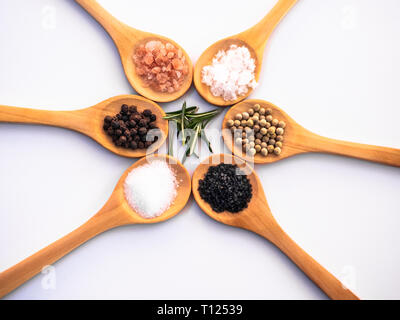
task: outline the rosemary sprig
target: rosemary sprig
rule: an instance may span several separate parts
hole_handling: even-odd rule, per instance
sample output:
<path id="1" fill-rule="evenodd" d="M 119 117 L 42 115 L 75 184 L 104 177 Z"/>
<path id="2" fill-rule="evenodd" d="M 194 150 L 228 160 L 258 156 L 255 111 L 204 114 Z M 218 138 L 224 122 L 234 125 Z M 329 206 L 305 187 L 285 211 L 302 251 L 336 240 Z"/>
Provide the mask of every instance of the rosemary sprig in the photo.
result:
<path id="1" fill-rule="evenodd" d="M 212 119 L 221 112 L 221 109 L 217 109 L 210 111 L 201 113 L 197 113 L 199 108 L 196 106 L 188 107 L 185 100 L 181 109 L 176 111 L 166 113 L 165 120 L 176 122 L 177 134 L 178 138 L 180 133 L 182 137 L 182 145 L 187 147 L 181 162 L 184 163 L 186 159 L 192 155 L 198 156 L 195 151 L 199 138 L 205 142 L 210 152 L 213 152 L 210 142 L 205 133 L 205 128 Z M 173 154 L 173 142 L 172 138 L 174 134 L 174 131 L 170 136 L 168 150 L 168 154 L 172 156 Z"/>

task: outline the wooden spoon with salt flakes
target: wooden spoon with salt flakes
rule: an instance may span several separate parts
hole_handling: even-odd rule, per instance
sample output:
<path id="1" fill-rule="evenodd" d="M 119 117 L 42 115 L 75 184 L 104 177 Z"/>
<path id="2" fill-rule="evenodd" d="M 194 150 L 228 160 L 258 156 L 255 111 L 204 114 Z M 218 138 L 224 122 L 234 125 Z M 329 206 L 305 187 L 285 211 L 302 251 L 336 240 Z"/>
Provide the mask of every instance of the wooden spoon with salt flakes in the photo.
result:
<path id="1" fill-rule="evenodd" d="M 246 46 L 255 60 L 256 67 L 255 72 L 255 78 L 257 82 L 259 78 L 265 46 L 272 32 L 281 20 L 298 0 L 279 0 L 269 13 L 257 24 L 251 28 L 239 34 L 226 38 L 215 43 L 205 50 L 196 63 L 194 73 L 194 83 L 197 90 L 204 99 L 210 103 L 219 106 L 227 106 L 235 104 L 249 96 L 253 90 L 251 89 L 244 95 L 239 96 L 236 100 L 226 101 L 221 97 L 217 97 L 212 94 L 209 87 L 202 82 L 202 68 L 208 65 L 211 65 L 214 57 L 220 50 L 228 50 L 231 45 Z"/>
<path id="2" fill-rule="evenodd" d="M 163 36 L 158 35 L 134 29 L 119 21 L 98 4 L 95 0 L 74 0 L 81 6 L 104 28 L 113 40 L 119 52 L 125 74 L 132 87 L 140 94 L 149 99 L 159 102 L 168 102 L 176 100 L 184 94 L 191 86 L 193 75 L 193 66 L 190 58 L 183 48 L 172 40 Z M 157 40 L 174 45 L 176 49 L 181 49 L 187 63 L 189 72 L 185 77 L 184 81 L 180 88 L 176 91 L 171 93 L 165 92 L 160 92 L 153 89 L 145 84 L 136 72 L 135 64 L 133 60 L 133 55 L 136 49 L 142 44 L 152 40 Z"/>
<path id="3" fill-rule="evenodd" d="M 0 298 L 9 293 L 40 272 L 46 266 L 52 264 L 85 242 L 99 234 L 115 227 L 132 224 L 151 224 L 161 222 L 171 218 L 178 214 L 185 206 L 191 193 L 191 181 L 189 173 L 183 165 L 176 159 L 166 155 L 152 155 L 139 160 L 128 169 L 124 173 L 117 184 L 110 198 L 99 212 L 84 224 L 72 232 L 14 266 L 0 273 Z M 161 215 L 155 218 L 147 219 L 143 218 L 130 207 L 126 200 L 124 193 L 124 183 L 127 176 L 133 169 L 155 160 L 160 160 L 167 161 L 167 163 L 174 173 L 177 181 L 177 195 L 170 207 Z"/>
<path id="4" fill-rule="evenodd" d="M 251 167 L 243 160 L 235 156 L 224 154 L 214 155 L 204 161 L 198 166 L 193 174 L 192 181 L 192 189 L 195 200 L 203 211 L 212 218 L 222 223 L 251 231 L 265 238 L 275 245 L 297 265 L 312 281 L 332 299 L 347 300 L 360 300 L 357 296 L 343 285 L 340 281 L 310 256 L 293 241 L 281 228 L 271 213 L 262 185 L 257 175 Z M 210 166 L 215 166 L 221 163 L 237 165 L 246 174 L 252 186 L 253 195 L 246 209 L 234 214 L 226 211 L 219 213 L 215 212 L 208 203 L 203 200 L 200 195 L 198 189 L 200 179 L 203 179 Z"/>
<path id="5" fill-rule="evenodd" d="M 108 99 L 88 108 L 70 111 L 53 111 L 5 106 L 0 105 L 0 122 L 32 124 L 38 124 L 65 128 L 79 132 L 92 138 L 105 148 L 114 153 L 121 156 L 135 158 L 144 156 L 149 153 L 154 152 L 160 148 L 168 135 L 168 121 L 164 120 L 165 113 L 158 104 L 140 96 L 132 95 L 121 95 Z M 142 112 L 146 109 L 149 109 L 157 116 L 156 125 L 160 130 L 161 137 L 147 149 L 126 149 L 115 145 L 110 137 L 103 131 L 103 125 L 105 116 L 113 116 L 119 112 L 122 104 L 132 105 L 137 106 L 138 111 Z"/>

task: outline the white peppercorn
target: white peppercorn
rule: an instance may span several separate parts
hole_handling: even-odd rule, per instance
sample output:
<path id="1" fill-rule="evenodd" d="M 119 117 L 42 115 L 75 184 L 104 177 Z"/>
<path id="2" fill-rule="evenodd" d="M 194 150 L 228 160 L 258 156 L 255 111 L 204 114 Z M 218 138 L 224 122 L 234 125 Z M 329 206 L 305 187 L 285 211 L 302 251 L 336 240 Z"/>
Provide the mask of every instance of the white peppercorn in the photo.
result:
<path id="1" fill-rule="evenodd" d="M 268 154 L 268 150 L 266 148 L 262 148 L 261 150 L 261 154 L 264 156 L 267 156 Z"/>
<path id="2" fill-rule="evenodd" d="M 269 116 L 266 116 L 266 121 L 268 122 L 272 122 L 273 118 L 271 115 L 267 115 Z"/>
<path id="3" fill-rule="evenodd" d="M 242 119 L 243 118 L 241 113 L 239 113 L 235 115 L 235 120 L 237 120 L 241 121 Z"/>
<path id="4" fill-rule="evenodd" d="M 261 145 L 262 148 L 267 148 L 267 143 L 266 142 L 262 142 Z"/>
<path id="5" fill-rule="evenodd" d="M 254 110 L 254 111 L 258 112 L 260 110 L 261 106 L 259 104 L 255 104 L 253 108 Z"/>
<path id="6" fill-rule="evenodd" d="M 280 127 L 276 129 L 276 134 L 279 135 L 283 135 L 284 133 L 284 129 Z"/>
<path id="7" fill-rule="evenodd" d="M 273 153 L 274 151 L 274 146 L 272 145 L 268 145 L 267 149 L 269 153 Z"/>
<path id="8" fill-rule="evenodd" d="M 241 122 L 239 120 L 235 120 L 234 123 L 235 126 L 237 127 L 241 125 Z"/>
<path id="9" fill-rule="evenodd" d="M 256 145 L 261 145 L 262 142 L 261 139 L 255 139 L 255 141 L 254 141 Z"/>
<path id="10" fill-rule="evenodd" d="M 242 116 L 244 120 L 248 120 L 250 116 L 249 113 L 245 112 L 244 113 L 243 111 Z"/>
<path id="11" fill-rule="evenodd" d="M 283 142 L 284 139 L 283 136 L 279 135 L 276 137 L 276 141 Z"/>
<path id="12" fill-rule="evenodd" d="M 251 148 L 248 150 L 248 154 L 251 156 L 254 156 L 256 153 L 256 149 L 255 148 Z"/>
<path id="13" fill-rule="evenodd" d="M 279 125 L 279 120 L 277 119 L 273 119 L 271 122 L 272 125 L 276 127 L 277 127 L 278 123 Z"/>
<path id="14" fill-rule="evenodd" d="M 280 121 L 278 125 L 280 128 L 285 128 L 286 127 L 286 123 L 284 121 Z"/>
<path id="15" fill-rule="evenodd" d="M 282 148 L 282 144 L 283 146 L 282 142 L 278 141 L 275 143 L 275 147 L 277 147 Z"/>
<path id="16" fill-rule="evenodd" d="M 262 128 L 261 127 L 260 132 L 262 135 L 266 135 L 268 131 L 266 128 Z"/>
<path id="17" fill-rule="evenodd" d="M 276 147 L 275 149 L 274 147 L 274 152 L 277 156 L 278 155 L 281 153 L 281 148 L 280 147 Z"/>
<path id="18" fill-rule="evenodd" d="M 268 144 L 271 145 L 275 145 L 276 141 L 273 139 L 269 139 Z"/>
<path id="19" fill-rule="evenodd" d="M 247 113 L 251 116 L 254 115 L 254 110 L 251 108 L 250 108 Z"/>
<path id="20" fill-rule="evenodd" d="M 256 152 L 260 152 L 262 148 L 261 147 L 260 145 L 256 144 L 255 147 Z"/>
<path id="21" fill-rule="evenodd" d="M 251 134 L 253 130 L 249 127 L 246 126 L 244 129 L 246 133 L 247 134 Z"/>
<path id="22" fill-rule="evenodd" d="M 261 115 L 265 115 L 266 111 L 264 108 L 260 108 L 259 113 Z"/>
<path id="23" fill-rule="evenodd" d="M 234 120 L 228 120 L 227 122 L 227 126 L 230 127 L 234 126 Z"/>
<path id="24" fill-rule="evenodd" d="M 276 129 L 276 127 L 272 126 L 269 128 L 268 129 L 268 133 L 273 134 L 275 133 Z"/>

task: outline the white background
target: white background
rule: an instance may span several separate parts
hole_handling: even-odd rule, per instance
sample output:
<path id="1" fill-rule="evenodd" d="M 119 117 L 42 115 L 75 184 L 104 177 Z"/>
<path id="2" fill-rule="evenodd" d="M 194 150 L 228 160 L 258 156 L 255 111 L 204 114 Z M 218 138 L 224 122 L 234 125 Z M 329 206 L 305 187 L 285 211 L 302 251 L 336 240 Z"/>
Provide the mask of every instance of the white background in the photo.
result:
<path id="1" fill-rule="evenodd" d="M 6 297 L 10 299 L 263 299 L 326 299 L 325 295 L 274 246 L 254 234 L 217 223 L 201 212 L 191 198 L 183 212 L 173 219 L 157 225 L 121 227 L 105 233 L 88 242 L 55 264 L 56 289 L 42 287 L 45 275 L 39 275 Z M 251 97 L 268 100 L 279 106 L 306 128 L 332 138 L 400 148 L 400 93 L 400 2 L 396 0 L 300 0 L 274 32 L 267 46 L 259 87 Z M 280 224 L 295 241 L 333 274 L 355 286 L 354 291 L 363 299 L 400 299 L 400 293 L 400 169 L 339 156 L 310 154 L 291 158 L 271 165 L 257 167 L 272 211 Z M 0 128 L 0 270 L 4 270 L 79 226 L 97 212 L 108 198 L 121 174 L 132 164 L 132 160 L 116 156 L 83 135 L 58 128 L 1 123 Z M 0 0 L 0 104 L 55 110 L 76 109 L 93 105 L 113 95 L 135 93 L 124 76 L 116 48 L 102 28 L 72 0 Z M 131 1 L 101 0 L 103 6 L 122 21 L 136 28 L 169 36 L 182 45 L 195 62 L 205 48 L 220 38 L 240 32 L 261 19 L 274 4 L 274 0 Z M 212 108 L 192 88 L 181 100 L 162 105 L 167 111 L 177 109 L 186 98 L 189 105 L 198 104 L 204 111 Z M 186 164 L 192 172 L 198 162 L 194 159 Z M 223 114 L 211 126 L 219 129 Z"/>

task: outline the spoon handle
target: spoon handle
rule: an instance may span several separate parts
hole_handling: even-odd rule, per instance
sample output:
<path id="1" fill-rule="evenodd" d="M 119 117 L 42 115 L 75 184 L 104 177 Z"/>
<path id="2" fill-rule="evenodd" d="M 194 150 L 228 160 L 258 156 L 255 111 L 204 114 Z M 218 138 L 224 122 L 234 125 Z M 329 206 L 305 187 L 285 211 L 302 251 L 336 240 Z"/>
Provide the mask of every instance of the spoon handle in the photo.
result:
<path id="1" fill-rule="evenodd" d="M 0 105 L 0 122 L 34 124 L 38 124 L 61 127 L 84 133 L 87 133 L 88 112 L 87 109 L 72 111 L 52 111 L 14 107 Z"/>
<path id="2" fill-rule="evenodd" d="M 99 5 L 97 1 L 93 0 L 75 0 L 78 4 L 88 12 L 107 32 L 115 42 L 118 41 L 119 36 L 121 36 L 121 29 L 124 25 L 118 20 L 108 12 L 100 5 Z"/>
<path id="3" fill-rule="evenodd" d="M 342 141 L 319 136 L 317 135 L 310 135 L 307 140 L 307 144 L 310 151 L 315 152 L 321 152 L 341 155 L 361 159 L 398 167 L 400 167 L 400 149 L 385 147 Z"/>
<path id="4" fill-rule="evenodd" d="M 10 268 L 0 273 L 0 298 L 9 293 L 24 283 L 43 270 L 43 268 L 52 264 L 88 240 L 101 233 L 116 226 L 124 224 L 113 214 L 103 214 L 99 212 L 84 224 L 70 233 Z"/>
<path id="5" fill-rule="evenodd" d="M 286 255 L 329 297 L 336 300 L 359 300 L 359 298 L 352 292 L 348 289 L 335 277 L 309 255 L 290 238 L 281 228 L 277 223 L 272 231 L 265 232 L 265 230 L 258 233 L 273 243 Z M 270 228 L 265 228 L 270 230 Z"/>
<path id="6" fill-rule="evenodd" d="M 253 48 L 257 49 L 260 48 L 264 48 L 269 37 L 272 32 L 279 23 L 288 12 L 294 5 L 298 0 L 279 0 L 276 4 L 264 18 L 258 23 L 243 33 L 245 40 L 251 43 Z"/>

